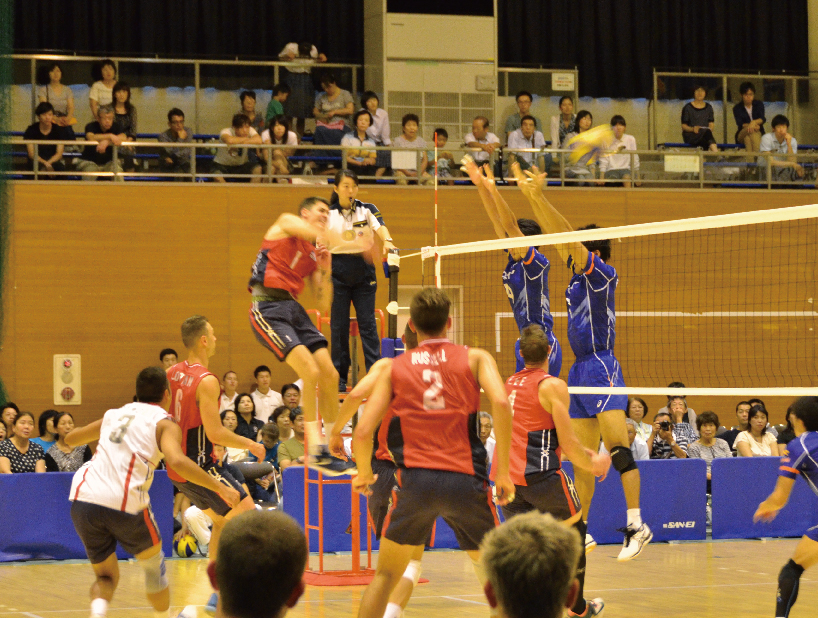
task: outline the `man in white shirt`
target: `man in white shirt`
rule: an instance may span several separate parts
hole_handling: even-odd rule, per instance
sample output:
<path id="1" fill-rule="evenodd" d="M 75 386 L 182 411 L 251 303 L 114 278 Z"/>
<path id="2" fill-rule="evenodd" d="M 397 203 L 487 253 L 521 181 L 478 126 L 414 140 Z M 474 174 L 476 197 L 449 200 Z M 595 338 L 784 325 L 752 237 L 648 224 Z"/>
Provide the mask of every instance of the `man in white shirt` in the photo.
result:
<path id="1" fill-rule="evenodd" d="M 805 170 L 803 166 L 797 163 L 796 156 L 798 145 L 797 140 L 788 132 L 789 122 L 786 116 L 780 114 L 773 117 L 772 124 L 773 132 L 764 134 L 761 138 L 760 147 L 760 153 L 769 152 L 774 154 L 770 157 L 771 178 L 775 181 L 786 181 L 791 182 L 805 179 Z M 762 178 L 766 180 L 767 162 L 767 157 L 758 157 L 758 163 L 762 171 Z"/>
<path id="2" fill-rule="evenodd" d="M 488 131 L 489 125 L 489 120 L 483 116 L 478 116 L 473 120 L 472 131 L 464 137 L 464 141 L 469 148 L 480 149 L 472 154 L 473 159 L 480 165 L 484 163 L 489 162 L 491 154 L 500 147 L 500 140 L 496 135 Z"/>
<path id="3" fill-rule="evenodd" d="M 614 153 L 599 157 L 599 172 L 605 180 L 600 179 L 597 184 L 602 185 L 617 186 L 619 182 L 604 182 L 608 180 L 621 180 L 624 188 L 632 188 L 632 179 L 638 177 L 640 163 L 638 154 L 631 155 L 624 151 L 637 150 L 635 138 L 631 135 L 625 134 L 626 122 L 622 115 L 614 115 L 611 120 L 611 124 L 614 134 L 614 140 L 610 148 Z M 641 182 L 636 182 L 637 186 L 641 186 Z"/>
<path id="4" fill-rule="evenodd" d="M 508 137 L 508 162 L 509 166 L 515 162 L 519 163 L 521 169 L 525 171 L 531 168 L 535 163 L 535 155 L 537 167 L 541 170 L 547 170 L 551 164 L 551 155 L 542 153 L 520 152 L 513 152 L 513 149 L 542 149 L 545 145 L 544 137 L 541 131 L 536 130 L 536 121 L 533 116 L 527 115 L 522 118 L 520 128 L 511 132 Z"/>
<path id="5" fill-rule="evenodd" d="M 259 419 L 266 423 L 275 409 L 283 404 L 283 400 L 280 393 L 270 388 L 271 380 L 271 372 L 268 366 L 260 365 L 254 371 L 254 375 L 257 387 L 251 394 L 255 405 L 255 418 Z"/>
<path id="6" fill-rule="evenodd" d="M 221 175 L 226 174 L 238 174 L 251 175 L 251 182 L 260 182 L 262 168 L 258 160 L 250 161 L 248 146 L 262 143 L 262 139 L 256 130 L 252 128 L 249 117 L 242 113 L 237 113 L 233 118 L 231 127 L 224 129 L 220 132 L 220 139 L 223 143 L 236 147 L 218 148 L 211 165 L 211 172 L 218 175 L 214 177 L 217 182 L 227 182 Z"/>

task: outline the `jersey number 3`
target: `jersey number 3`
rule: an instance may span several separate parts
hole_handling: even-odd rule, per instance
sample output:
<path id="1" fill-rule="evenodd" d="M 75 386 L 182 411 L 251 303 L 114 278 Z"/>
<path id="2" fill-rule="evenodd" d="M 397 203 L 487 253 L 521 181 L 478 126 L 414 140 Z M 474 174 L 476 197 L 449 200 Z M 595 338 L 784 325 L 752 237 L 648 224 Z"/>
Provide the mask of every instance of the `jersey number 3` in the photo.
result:
<path id="1" fill-rule="evenodd" d="M 444 397 L 442 395 L 443 386 L 440 372 L 429 369 L 424 369 L 422 375 L 423 383 L 431 385 L 424 391 L 423 398 L 423 407 L 427 410 L 438 410 L 445 409 L 446 405 Z"/>
<path id="2" fill-rule="evenodd" d="M 130 414 L 124 415 L 119 419 L 119 424 L 113 429 L 109 435 L 109 440 L 113 443 L 117 444 L 121 443 L 127 431 L 129 426 L 135 418 L 135 414 Z"/>

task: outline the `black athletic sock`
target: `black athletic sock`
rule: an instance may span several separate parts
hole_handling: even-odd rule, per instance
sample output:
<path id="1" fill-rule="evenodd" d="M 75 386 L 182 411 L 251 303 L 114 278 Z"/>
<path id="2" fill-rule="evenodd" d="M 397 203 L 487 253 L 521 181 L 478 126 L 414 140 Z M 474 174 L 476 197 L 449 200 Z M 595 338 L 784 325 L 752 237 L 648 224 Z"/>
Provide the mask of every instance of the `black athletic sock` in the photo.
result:
<path id="1" fill-rule="evenodd" d="M 574 614 L 581 615 L 586 611 L 587 604 L 584 597 L 584 588 L 586 565 L 586 557 L 584 549 L 584 541 L 587 530 L 586 524 L 581 519 L 573 525 L 579 533 L 582 544 L 580 555 L 579 563 L 576 575 L 579 583 L 579 589 L 576 601 L 571 610 Z"/>
<path id="2" fill-rule="evenodd" d="M 792 607 L 795 603 L 797 598 L 800 578 L 805 569 L 791 559 L 782 569 L 779 575 L 776 605 L 776 617 L 787 618 Z"/>

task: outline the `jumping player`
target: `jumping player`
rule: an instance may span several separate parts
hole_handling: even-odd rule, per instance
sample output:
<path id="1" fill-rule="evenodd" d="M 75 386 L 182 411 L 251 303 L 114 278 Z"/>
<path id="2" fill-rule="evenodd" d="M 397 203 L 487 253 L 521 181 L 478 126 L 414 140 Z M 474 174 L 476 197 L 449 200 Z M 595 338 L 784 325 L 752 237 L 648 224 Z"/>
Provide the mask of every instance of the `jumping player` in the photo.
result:
<path id="1" fill-rule="evenodd" d="M 390 416 L 386 429 L 388 447 L 397 467 L 398 486 L 385 522 L 375 577 L 361 599 L 359 617 L 382 618 L 390 594 L 403 576 L 410 561 L 424 546 L 438 516 L 442 516 L 454 531 L 461 549 L 469 554 L 482 587 L 487 582 L 479 559 L 479 545 L 484 535 L 498 524 L 488 483 L 486 451 L 480 440 L 478 415 L 481 386 L 491 404 L 497 443 L 493 465 L 496 469 L 496 487 L 499 505 L 514 500 L 513 487 L 508 471 L 511 419 L 509 403 L 493 358 L 486 351 L 453 344 L 446 337 L 451 324 L 449 299 L 441 289 L 425 288 L 415 295 L 410 305 L 410 327 L 418 334 L 419 348 L 396 358 L 382 370 L 364 414 L 355 431 L 353 441 L 359 473 L 353 480 L 353 490 L 369 495 L 376 480 L 370 464 L 375 432 L 389 410 Z"/>
<path id="2" fill-rule="evenodd" d="M 91 588 L 91 618 L 105 617 L 118 583 L 119 571 L 115 550 L 117 542 L 137 559 L 145 574 L 146 595 L 157 617 L 168 617 L 169 589 L 165 569 L 161 538 L 152 513 L 148 492 L 153 480 L 153 472 L 164 455 L 166 460 L 182 477 L 211 491 L 227 504 L 236 505 L 240 495 L 235 489 L 219 482 L 188 459 L 180 447 L 183 434 L 167 413 L 171 399 L 168 381 L 164 370 L 158 367 L 149 367 L 140 372 L 136 381 L 136 401 L 121 408 L 107 411 L 102 419 L 68 433 L 65 440 L 71 447 L 99 440 L 96 455 L 74 474 L 70 494 L 72 520 L 85 548 L 96 578 Z"/>
<path id="3" fill-rule="evenodd" d="M 547 335 L 539 325 L 531 325 L 522 330 L 520 348 L 526 367 L 509 378 L 506 385 L 513 416 L 510 458 L 510 476 L 515 485 L 515 500 L 502 508 L 507 517 L 535 510 L 550 514 L 567 526 L 572 526 L 578 531 L 580 540 L 585 538 L 586 526 L 582 519 L 581 508 L 572 481 L 562 470 L 560 460 L 561 450 L 571 460 L 576 469 L 582 469 L 598 477 L 606 477 L 611 462 L 610 457 L 582 447 L 573 431 L 568 413 L 569 397 L 565 382 L 548 374 L 546 370 L 549 348 Z M 602 599 L 585 600 L 583 596 L 586 564 L 586 558 L 583 551 L 578 566 L 579 594 L 567 615 L 588 617 L 601 615 L 604 607 Z"/>
<path id="4" fill-rule="evenodd" d="M 386 436 L 391 418 L 389 410 L 375 431 L 371 464 L 376 480 L 372 486 L 367 502 L 370 515 L 375 527 L 376 539 L 380 541 L 383 527 L 397 483 L 395 476 L 397 468 L 388 449 Z M 330 452 L 337 457 L 343 457 L 343 440 L 341 436 L 341 430 L 353 417 L 365 399 L 370 397 L 379 378 L 384 369 L 391 366 L 393 358 L 382 358 L 377 361 L 346 397 L 343 402 L 329 441 Z M 421 560 L 424 548 L 420 546 L 413 554 L 403 575 L 391 594 L 383 618 L 400 618 L 419 580 L 421 572 Z M 402 338 L 405 346 L 405 352 L 409 352 L 418 346 L 417 336 L 407 324 Z"/>
<path id="5" fill-rule="evenodd" d="M 553 332 L 553 318 L 550 312 L 548 277 L 551 262 L 534 246 L 526 248 L 514 248 L 507 250 L 508 262 L 502 274 L 503 285 L 509 300 L 519 332 L 532 323 L 542 327 L 548 337 L 550 348 L 548 367 L 549 374 L 557 378 L 561 372 L 562 356 L 560 344 Z M 477 188 L 485 209 L 491 221 L 498 238 L 516 238 L 543 234 L 540 225 L 531 219 L 515 219 L 514 214 L 497 189 L 493 173 L 489 165 L 483 165 L 483 174 L 469 155 L 463 157 L 463 169 Z M 515 345 L 516 371 L 522 370 L 525 365 L 519 351 L 519 338 Z"/>
<path id="6" fill-rule="evenodd" d="M 261 460 L 267 452 L 263 445 L 234 433 L 221 424 L 219 413 L 220 382 L 216 376 L 208 371 L 209 358 L 215 353 L 216 339 L 212 325 L 203 316 L 195 315 L 184 321 L 181 327 L 182 340 L 188 351 L 187 359 L 167 369 L 172 398 L 172 414 L 182 431 L 181 445 L 186 455 L 205 471 L 221 482 L 229 485 L 239 492 L 241 499 L 237 506 L 229 505 L 214 491 L 198 484 L 188 482 L 174 469 L 173 465 L 168 465 L 168 474 L 174 485 L 211 519 L 213 523 L 209 552 L 209 561 L 214 562 L 217 556 L 219 536 L 226 522 L 239 513 L 254 509 L 254 503 L 241 486 L 227 471 L 218 468 L 211 456 L 213 444 L 248 450 Z M 213 592 L 204 610 L 210 613 L 216 612 L 217 595 Z"/>
<path id="7" fill-rule="evenodd" d="M 788 443 L 781 461 L 779 476 L 775 489 L 767 499 L 760 504 L 754 516 L 754 520 L 772 521 L 778 513 L 787 503 L 797 476 L 801 474 L 813 491 L 818 495 L 818 397 L 802 397 L 793 402 L 791 418 L 796 438 Z M 775 617 L 787 618 L 797 598 L 800 578 L 804 571 L 818 563 L 818 525 L 812 525 L 805 533 L 796 547 L 793 557 L 782 569 L 779 575 Z"/>
<path id="8" fill-rule="evenodd" d="M 299 216 L 283 213 L 266 232 L 252 270 L 249 286 L 252 296 L 250 323 L 256 338 L 280 360 L 292 367 L 303 381 L 301 406 L 304 413 L 306 439 L 309 451 L 306 464 L 328 475 L 351 474 L 355 465 L 330 456 L 320 429 L 317 412 L 319 406 L 327 435 L 331 434 L 339 410 L 337 390 L 339 377 L 329 353 L 327 340 L 314 325 L 297 299 L 308 279 L 321 309 L 328 313 L 332 302 L 331 257 L 325 245 L 319 242 L 319 237 L 333 237 L 326 225 L 329 215 L 329 204 L 321 197 L 310 197 L 299 204 Z M 318 407 L 313 395 L 318 388 Z"/>
<path id="9" fill-rule="evenodd" d="M 566 294 L 568 317 L 568 338 L 576 359 L 568 374 L 568 386 L 597 387 L 625 387 L 621 368 L 613 352 L 615 337 L 615 309 L 614 296 L 618 281 L 616 270 L 607 263 L 611 254 L 610 240 L 595 240 L 555 245 L 556 249 L 573 273 Z M 641 520 L 640 499 L 640 474 L 629 446 L 625 412 L 627 395 L 571 395 L 570 399 L 569 415 L 575 432 L 586 449 L 597 450 L 601 436 L 606 448 L 610 452 L 614 468 L 620 473 L 627 506 L 627 525 L 622 530 L 625 536 L 618 560 L 627 561 L 637 556 L 652 538 L 650 528 Z M 512 164 L 512 171 L 522 191 L 534 209 L 535 215 L 548 234 L 574 231 L 569 223 L 545 198 L 542 190 L 546 176 L 535 169 L 523 175 L 518 165 Z M 583 509 L 583 518 L 586 522 L 594 490 L 594 476 L 589 472 L 578 468 L 575 473 L 576 486 Z M 596 544 L 591 535 L 586 535 L 586 551 L 590 551 Z M 593 225 L 582 229 L 594 229 Z"/>

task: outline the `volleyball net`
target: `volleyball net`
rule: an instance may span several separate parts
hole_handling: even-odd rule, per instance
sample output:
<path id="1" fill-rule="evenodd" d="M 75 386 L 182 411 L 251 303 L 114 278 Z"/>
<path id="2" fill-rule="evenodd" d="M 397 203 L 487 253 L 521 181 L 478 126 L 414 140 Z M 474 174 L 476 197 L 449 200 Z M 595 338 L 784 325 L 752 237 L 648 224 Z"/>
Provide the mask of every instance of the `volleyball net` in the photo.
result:
<path id="1" fill-rule="evenodd" d="M 575 357 L 568 342 L 565 292 L 572 274 L 554 247 L 560 243 L 610 239 L 612 252 L 609 264 L 617 270 L 618 282 L 615 292 L 615 353 L 621 364 L 627 389 L 606 389 L 631 394 L 665 394 L 670 381 L 684 382 L 688 394 L 759 395 L 791 395 L 818 394 L 818 373 L 816 366 L 816 248 L 818 244 L 818 205 L 804 206 L 583 231 L 423 248 L 423 284 L 444 288 L 453 300 L 453 341 L 493 352 L 502 375 L 511 375 L 515 368 L 515 342 L 519 334 L 502 277 L 510 248 L 536 246 L 550 260 L 550 308 L 563 353 L 561 377 L 566 378 Z M 572 392 L 586 392 L 591 389 L 571 388 Z"/>

